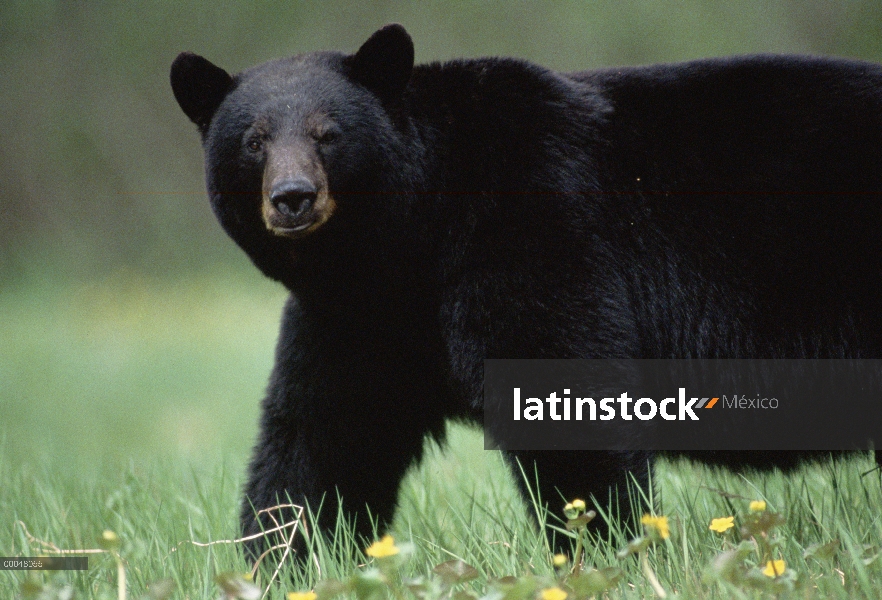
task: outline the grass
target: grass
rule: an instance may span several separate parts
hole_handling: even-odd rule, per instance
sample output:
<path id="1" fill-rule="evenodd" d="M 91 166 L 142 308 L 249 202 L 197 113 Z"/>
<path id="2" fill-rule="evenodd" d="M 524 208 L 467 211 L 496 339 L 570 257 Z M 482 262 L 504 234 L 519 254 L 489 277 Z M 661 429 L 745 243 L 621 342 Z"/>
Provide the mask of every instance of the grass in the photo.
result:
<path id="1" fill-rule="evenodd" d="M 3 329 L 0 333 L 0 409 L 5 417 L 2 431 L 14 456 L 30 459 L 39 454 L 84 472 L 99 460 L 153 454 L 159 449 L 198 462 L 215 452 L 247 453 L 253 439 L 259 401 L 271 366 L 284 292 L 264 279 L 226 274 L 181 282 L 165 282 L 145 279 L 132 272 L 121 272 L 102 281 L 70 284 L 39 283 L 0 292 Z"/>
<path id="2" fill-rule="evenodd" d="M 35 556 L 41 540 L 69 549 L 98 548 L 102 530 L 118 533 L 129 598 L 141 598 L 153 583 L 170 577 L 178 586 L 173 598 L 214 599 L 221 595 L 214 576 L 226 572 L 244 573 L 248 566 L 235 543 L 201 547 L 188 543 L 235 538 L 241 482 L 255 430 L 258 403 L 269 371 L 284 293 L 260 278 L 228 273 L 181 282 L 146 280 L 131 273 L 122 273 L 102 281 L 83 284 L 30 283 L 0 294 L 0 556 Z M 606 593 L 611 597 L 656 597 L 645 568 L 655 574 L 662 589 L 687 598 L 767 597 L 789 593 L 802 598 L 877 598 L 882 587 L 882 501 L 879 478 L 866 456 L 808 466 L 792 474 L 738 474 L 680 462 L 661 462 L 655 471 L 654 504 L 669 519 L 671 536 L 623 558 L 617 554 L 636 535 L 615 525 L 610 539 L 586 543 L 586 565 L 623 573 Z M 433 567 L 458 558 L 477 570 L 476 580 L 456 585 L 457 600 L 484 596 L 495 585 L 504 587 L 505 600 L 533 600 L 542 586 L 562 586 L 575 596 L 574 583 L 553 567 L 545 538 L 538 530 L 536 512 L 516 494 L 513 478 L 497 453 L 484 452 L 479 431 L 452 425 L 447 452 L 429 442 L 426 459 L 411 472 L 402 486 L 399 511 L 390 532 L 405 551 L 396 559 L 372 559 L 392 583 L 376 589 L 397 594 L 396 577 L 425 577 L 416 589 L 428 600 L 447 593 Z M 288 569 L 268 597 L 282 599 L 286 592 L 312 589 L 319 579 L 366 587 L 363 549 L 371 540 L 355 540 L 341 518 L 339 536 L 314 541 L 319 559 L 298 570 Z M 71 586 L 79 598 L 117 598 L 117 569 L 112 553 L 92 554 L 88 572 L 31 573 L 37 581 L 56 590 Z M 727 563 L 738 544 L 737 528 L 751 524 L 748 501 L 765 499 L 768 513 L 780 513 L 785 521 L 754 532 L 760 543 L 739 562 Z M 783 580 L 768 579 L 747 567 L 763 567 L 762 544 L 786 561 L 788 572 Z M 12 597 L 29 575 L 22 571 L 0 571 L 0 598 Z M 708 530 L 710 519 L 734 515 L 737 527 L 722 535 Z M 537 518 L 559 527 L 563 514 L 556 511 Z M 493 578 L 519 576 L 518 584 L 491 584 Z M 779 587 L 786 579 L 796 592 Z"/>

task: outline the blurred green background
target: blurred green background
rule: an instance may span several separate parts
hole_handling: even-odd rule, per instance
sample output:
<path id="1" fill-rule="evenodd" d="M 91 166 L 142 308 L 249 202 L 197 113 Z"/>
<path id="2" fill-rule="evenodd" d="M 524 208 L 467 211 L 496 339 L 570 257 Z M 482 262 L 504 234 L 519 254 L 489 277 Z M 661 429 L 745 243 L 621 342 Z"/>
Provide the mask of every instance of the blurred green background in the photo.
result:
<path id="1" fill-rule="evenodd" d="M 274 57 L 317 49 L 355 50 L 379 25 L 394 21 L 404 23 L 415 40 L 417 62 L 465 56 L 504 55 L 523 57 L 560 70 L 678 60 L 735 53 L 786 52 L 831 54 L 882 61 L 882 4 L 876 0 L 833 2 L 816 0 L 771 2 L 651 1 L 559 2 L 295 2 L 59 2 L 3 0 L 0 4 L 0 413 L 0 458 L 22 465 L 39 457 L 82 471 L 103 461 L 160 455 L 183 456 L 197 464 L 228 454 L 240 465 L 253 439 L 259 400 L 270 368 L 284 291 L 262 278 L 215 223 L 204 194 L 201 150 L 195 129 L 176 106 L 168 84 L 168 67 L 179 50 L 194 50 L 233 72 Z"/>

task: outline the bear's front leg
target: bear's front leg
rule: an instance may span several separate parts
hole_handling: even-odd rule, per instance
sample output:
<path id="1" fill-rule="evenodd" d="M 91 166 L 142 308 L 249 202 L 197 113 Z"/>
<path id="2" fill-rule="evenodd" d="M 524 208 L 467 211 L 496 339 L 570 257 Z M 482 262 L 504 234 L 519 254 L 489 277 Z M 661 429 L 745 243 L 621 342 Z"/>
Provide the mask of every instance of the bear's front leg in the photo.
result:
<path id="1" fill-rule="evenodd" d="M 339 516 L 338 494 L 347 518 L 354 519 L 355 531 L 366 538 L 372 534 L 371 518 L 383 525 L 393 517 L 399 483 L 404 473 L 421 449 L 422 439 L 403 440 L 392 431 L 370 422 L 356 424 L 345 418 L 331 417 L 308 419 L 294 419 L 266 408 L 262 420 L 262 430 L 251 464 L 241 514 L 243 532 L 247 537 L 271 529 L 277 525 L 268 513 L 256 518 L 257 511 L 290 502 L 305 509 L 300 532 L 294 537 L 294 549 L 304 549 L 303 534 L 315 534 L 308 516 L 312 512 L 317 518 L 314 524 L 325 532 L 332 531 Z M 253 559 L 270 546 L 285 541 L 277 534 L 264 539 L 250 541 L 247 547 Z M 290 522 L 294 512 L 284 508 L 272 515 Z M 300 402 L 318 402 L 317 398 L 305 400 L 301 397 Z"/>
<path id="2" fill-rule="evenodd" d="M 354 518 L 357 533 L 368 538 L 372 533 L 372 520 L 382 525 L 393 517 L 400 481 L 409 466 L 421 455 L 425 436 L 442 432 L 444 421 L 438 395 L 439 387 L 419 352 L 405 352 L 395 330 L 367 331 L 338 319 L 334 325 L 313 316 L 291 299 L 285 309 L 274 370 L 263 405 L 259 437 L 251 464 L 241 512 L 242 527 L 247 536 L 275 526 L 267 514 L 256 519 L 256 511 L 290 502 L 317 514 L 318 528 L 332 532 L 338 518 L 338 494 L 347 518 Z M 248 547 L 253 559 L 274 540 L 255 540 Z M 297 534 L 297 548 L 303 548 L 302 535 Z"/>

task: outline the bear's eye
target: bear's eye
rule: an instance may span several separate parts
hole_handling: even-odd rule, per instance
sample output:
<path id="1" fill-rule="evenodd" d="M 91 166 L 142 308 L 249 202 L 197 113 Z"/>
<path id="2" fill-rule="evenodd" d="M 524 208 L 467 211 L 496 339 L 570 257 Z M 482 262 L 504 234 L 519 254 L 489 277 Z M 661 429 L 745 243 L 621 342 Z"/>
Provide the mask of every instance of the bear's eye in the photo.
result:
<path id="1" fill-rule="evenodd" d="M 323 144 L 328 144 L 334 142 L 338 138 L 339 134 L 339 128 L 335 127 L 329 127 L 321 131 L 317 132 L 313 136 L 318 143 Z"/>
<path id="2" fill-rule="evenodd" d="M 249 151 L 254 152 L 260 152 L 263 147 L 263 141 L 259 138 L 252 138 L 246 142 L 246 146 Z"/>

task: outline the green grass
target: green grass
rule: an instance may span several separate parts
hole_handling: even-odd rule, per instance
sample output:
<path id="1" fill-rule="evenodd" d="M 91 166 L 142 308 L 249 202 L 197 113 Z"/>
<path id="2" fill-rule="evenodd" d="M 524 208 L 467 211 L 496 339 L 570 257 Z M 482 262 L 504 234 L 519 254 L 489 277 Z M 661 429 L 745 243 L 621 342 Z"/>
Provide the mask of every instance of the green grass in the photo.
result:
<path id="1" fill-rule="evenodd" d="M 236 545 L 196 546 L 190 543 L 227 539 L 237 536 L 237 512 L 244 470 L 255 434 L 258 403 L 268 375 L 284 293 L 260 278 L 228 273 L 184 282 L 147 280 L 128 272 L 101 281 L 84 284 L 34 283 L 0 293 L 0 555 L 36 555 L 40 550 L 38 539 L 68 549 L 98 548 L 98 535 L 109 529 L 119 534 L 130 598 L 141 598 L 150 583 L 170 577 L 178 584 L 174 598 L 213 599 L 221 595 L 213 577 L 222 572 L 244 572 L 248 567 Z M 882 494 L 878 474 L 862 475 L 873 467 L 865 456 L 807 467 L 787 477 L 777 474 L 738 474 L 677 462 L 662 462 L 656 470 L 653 503 L 671 522 L 671 537 L 643 552 L 664 589 L 688 598 L 762 597 L 773 592 L 745 584 L 705 578 L 723 551 L 737 543 L 733 530 L 724 536 L 707 530 L 712 518 L 732 515 L 740 525 L 748 521 L 747 501 L 761 498 L 786 521 L 769 532 L 781 542 L 775 552 L 786 561 L 801 598 L 879 598 L 882 587 Z M 523 578 L 521 592 L 508 590 L 507 600 L 535 597 L 529 586 L 557 581 L 544 536 L 539 533 L 535 511 L 521 500 L 498 453 L 484 451 L 479 431 L 452 425 L 448 452 L 429 442 L 425 461 L 414 468 L 402 486 L 399 511 L 391 530 L 397 542 L 413 541 L 414 551 L 395 571 L 408 576 L 427 575 L 438 564 L 458 557 L 476 568 L 480 577 L 462 588 L 482 597 L 490 579 L 509 575 L 547 577 L 545 583 Z M 314 540 L 318 559 L 299 570 L 288 569 L 268 597 L 284 599 L 284 592 L 311 589 L 318 579 L 345 579 L 363 570 L 365 540 L 354 540 L 341 519 L 338 537 Z M 638 558 L 616 556 L 633 535 L 614 526 L 611 540 L 594 540 L 586 547 L 586 562 L 596 568 L 620 567 L 624 576 L 609 592 L 611 597 L 655 597 Z M 88 572 L 36 573 L 43 584 L 72 585 L 80 598 L 116 598 L 116 568 L 111 555 L 92 555 Z M 0 598 L 12 597 L 27 575 L 20 571 L 0 571 Z M 839 551 L 830 559 L 804 558 L 807 547 L 839 540 Z M 561 512 L 537 517 L 559 527 Z M 758 563 L 755 551 L 745 563 Z"/>
<path id="2" fill-rule="evenodd" d="M 177 457 L 199 462 L 220 452 L 246 453 L 253 439 L 259 401 L 270 369 L 285 291 L 262 278 L 226 274 L 181 282 L 149 280 L 127 271 L 101 281 L 70 284 L 39 283 L 0 292 L 0 313 L 4 325 L 0 334 L 0 410 L 4 416 L 2 430 L 13 457 L 29 459 L 38 454 L 82 471 L 91 469 L 94 461 L 152 454 L 161 449 Z"/>

